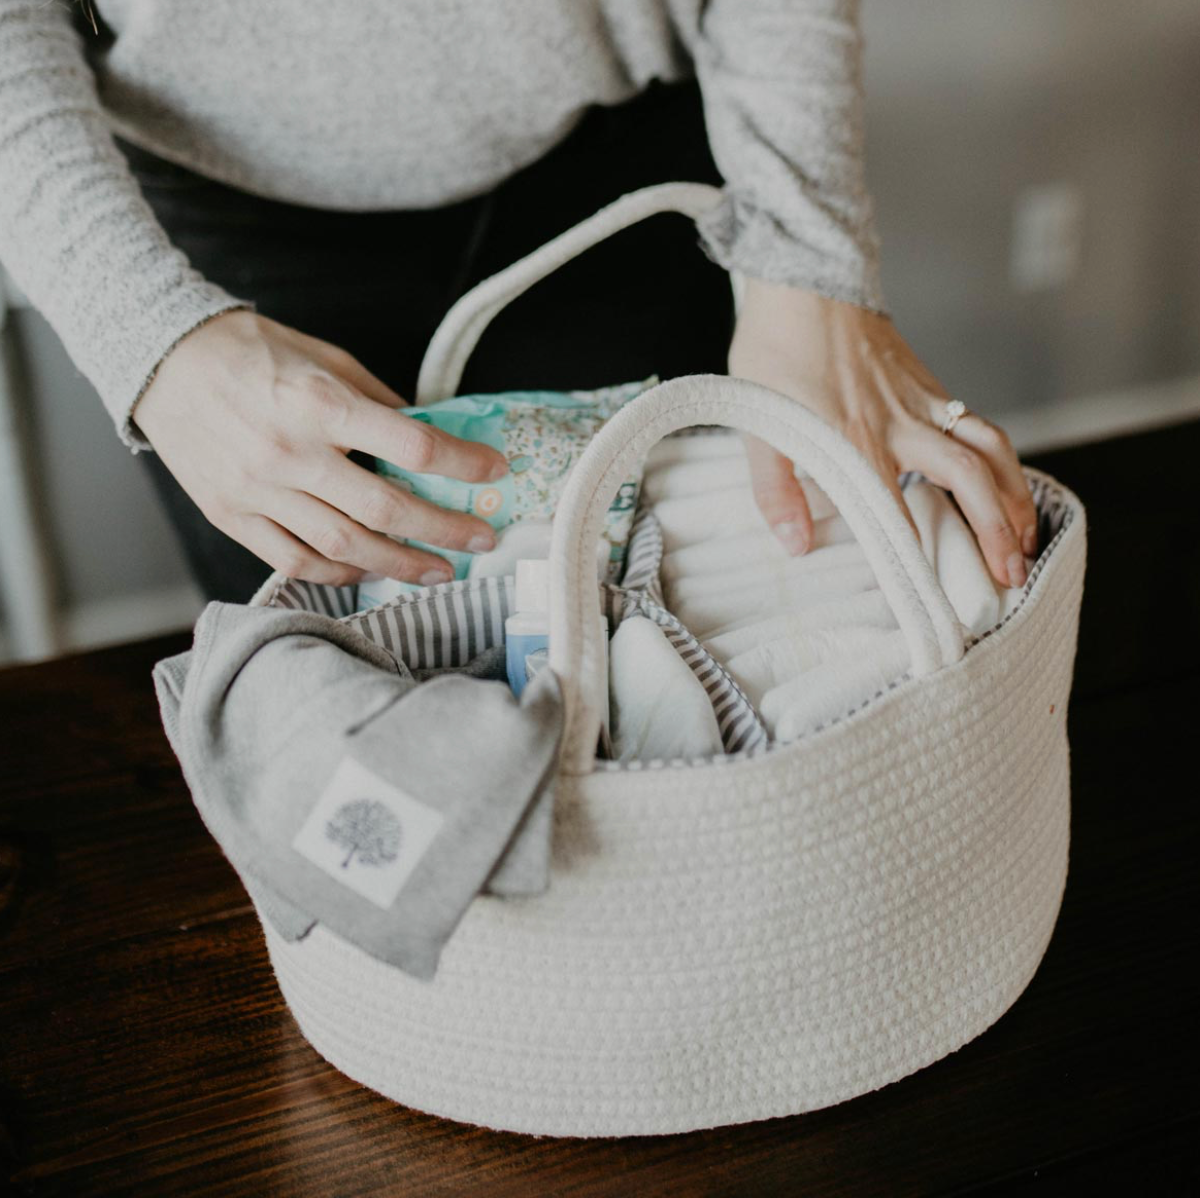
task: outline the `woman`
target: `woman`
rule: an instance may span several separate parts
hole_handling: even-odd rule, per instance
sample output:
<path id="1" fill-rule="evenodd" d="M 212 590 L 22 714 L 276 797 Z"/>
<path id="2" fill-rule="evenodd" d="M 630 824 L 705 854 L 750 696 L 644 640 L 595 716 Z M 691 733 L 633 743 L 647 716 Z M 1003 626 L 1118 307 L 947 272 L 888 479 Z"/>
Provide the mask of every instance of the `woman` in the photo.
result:
<path id="1" fill-rule="evenodd" d="M 1036 514 L 1014 450 L 1002 430 L 973 412 L 947 423 L 947 395 L 885 315 L 862 159 L 861 41 L 856 0 L 524 0 L 522 4 L 458 6 L 445 0 L 363 0 L 355 5 L 99 0 L 87 17 L 37 0 L 0 0 L 0 255 L 100 393 L 127 445 L 145 456 L 208 597 L 245 601 L 270 566 L 316 582 L 348 583 L 369 571 L 428 584 L 451 576 L 445 559 L 391 539 L 406 536 L 450 548 L 488 550 L 494 536 L 483 520 L 420 503 L 372 475 L 366 454 L 474 482 L 505 470 L 500 454 L 400 419 L 424 346 L 443 312 L 462 291 L 631 188 L 674 178 L 725 183 L 725 201 L 693 230 L 677 217 L 653 220 L 573 263 L 506 310 L 485 335 L 462 380 L 464 391 L 597 386 L 644 376 L 724 370 L 800 397 L 861 449 L 906 512 L 897 475 L 914 468 L 955 494 L 998 584 L 1020 585 L 1036 547 Z M 812 545 L 812 517 L 788 459 L 746 438 L 757 505 L 789 553 Z M 734 327 L 726 269 L 745 275 L 745 296 Z"/>

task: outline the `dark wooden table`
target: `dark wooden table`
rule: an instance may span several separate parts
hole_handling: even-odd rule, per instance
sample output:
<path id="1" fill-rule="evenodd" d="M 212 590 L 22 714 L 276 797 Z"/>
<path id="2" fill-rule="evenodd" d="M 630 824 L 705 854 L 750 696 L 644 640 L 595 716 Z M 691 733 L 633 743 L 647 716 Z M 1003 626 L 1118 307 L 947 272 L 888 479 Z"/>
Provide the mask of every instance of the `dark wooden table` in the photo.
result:
<path id="1" fill-rule="evenodd" d="M 0 673 L 0 1157 L 0 1185 L 18 1194 L 809 1195 L 1200 1194 L 1197 1025 L 1200 768 L 1200 422 L 1028 458 L 1077 490 L 1089 510 L 1089 560 L 1069 729 L 1072 752 L 1073 817 L 1070 877 L 1059 924 L 1040 970 L 1016 1006 L 981 1038 L 917 1075 L 827 1111 L 684 1135 L 604 1141 L 540 1139 L 485 1131 L 398 1107 L 355 1084 L 325 1064 L 301 1037 L 275 986 L 256 919 L 235 874 L 200 823 L 160 726 L 149 674 L 154 661 L 189 644 L 182 634 Z"/>

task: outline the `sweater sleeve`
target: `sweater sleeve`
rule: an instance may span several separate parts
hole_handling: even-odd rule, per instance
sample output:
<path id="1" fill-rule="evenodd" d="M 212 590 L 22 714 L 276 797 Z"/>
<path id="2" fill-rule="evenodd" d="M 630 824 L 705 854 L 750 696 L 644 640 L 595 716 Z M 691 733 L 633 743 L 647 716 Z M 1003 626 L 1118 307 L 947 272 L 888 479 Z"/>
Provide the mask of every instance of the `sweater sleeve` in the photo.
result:
<path id="1" fill-rule="evenodd" d="M 864 101 L 858 0 L 711 0 L 703 6 L 694 53 L 713 156 L 726 181 L 724 200 L 700 221 L 701 246 L 706 254 L 721 265 L 767 281 L 793 284 L 881 312 L 886 310 L 879 277 L 879 245 L 864 173 Z"/>
<path id="2" fill-rule="evenodd" d="M 60 337 L 76 366 L 96 388 L 123 440 L 134 452 L 151 447 L 129 415 L 168 351 L 191 330 L 224 310 L 255 307 L 205 280 L 168 239 L 113 139 L 78 32 L 71 24 L 67 7 L 47 0 L 0 0 L 0 259 Z"/>

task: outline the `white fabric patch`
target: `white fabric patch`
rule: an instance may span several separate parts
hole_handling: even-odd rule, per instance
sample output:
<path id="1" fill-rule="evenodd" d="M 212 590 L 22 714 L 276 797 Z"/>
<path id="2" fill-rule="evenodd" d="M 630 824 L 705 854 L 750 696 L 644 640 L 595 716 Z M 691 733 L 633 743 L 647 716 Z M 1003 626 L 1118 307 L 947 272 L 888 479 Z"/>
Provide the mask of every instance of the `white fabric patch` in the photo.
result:
<path id="1" fill-rule="evenodd" d="M 388 909 L 441 827 L 444 815 L 409 795 L 350 758 L 343 759 L 292 843 L 292 848 L 341 883 L 383 909 Z"/>

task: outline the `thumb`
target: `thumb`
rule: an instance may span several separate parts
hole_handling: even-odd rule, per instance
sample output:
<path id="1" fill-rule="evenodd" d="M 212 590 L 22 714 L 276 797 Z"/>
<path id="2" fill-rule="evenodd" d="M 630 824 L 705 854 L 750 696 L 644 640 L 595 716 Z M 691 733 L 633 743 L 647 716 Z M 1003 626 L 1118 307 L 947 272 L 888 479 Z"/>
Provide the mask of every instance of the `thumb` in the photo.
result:
<path id="1" fill-rule="evenodd" d="M 757 437 L 743 435 L 755 501 L 774 534 L 792 556 L 805 554 L 812 546 L 814 537 L 813 520 L 802 486 L 796 477 L 791 460 Z"/>

